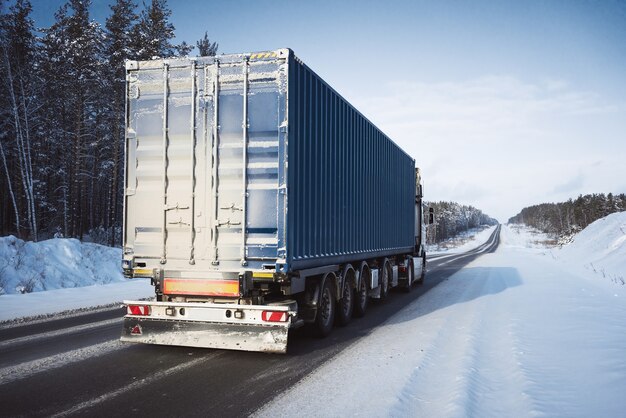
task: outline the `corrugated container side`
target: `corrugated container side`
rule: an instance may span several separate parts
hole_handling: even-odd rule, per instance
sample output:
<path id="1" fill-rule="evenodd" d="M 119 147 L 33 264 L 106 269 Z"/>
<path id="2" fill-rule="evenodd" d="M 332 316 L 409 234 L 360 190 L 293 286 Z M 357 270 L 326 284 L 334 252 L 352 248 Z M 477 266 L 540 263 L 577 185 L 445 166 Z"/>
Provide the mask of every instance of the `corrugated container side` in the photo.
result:
<path id="1" fill-rule="evenodd" d="M 288 159 L 287 262 L 291 270 L 411 252 L 414 245 L 415 161 L 297 58 L 291 52 L 289 60 L 288 91 Z"/>

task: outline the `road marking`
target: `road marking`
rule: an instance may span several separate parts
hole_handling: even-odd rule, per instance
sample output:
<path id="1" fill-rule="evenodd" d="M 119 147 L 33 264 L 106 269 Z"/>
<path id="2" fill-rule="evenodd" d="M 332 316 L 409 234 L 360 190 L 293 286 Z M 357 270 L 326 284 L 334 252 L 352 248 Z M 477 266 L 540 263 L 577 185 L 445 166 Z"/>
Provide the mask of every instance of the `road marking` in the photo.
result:
<path id="1" fill-rule="evenodd" d="M 20 380 L 42 372 L 58 368 L 93 357 L 117 350 L 127 345 L 118 340 L 112 340 L 106 342 L 62 353 L 39 359 L 0 369 L 0 385 L 10 383 L 16 380 Z"/>
<path id="2" fill-rule="evenodd" d="M 123 317 L 113 319 L 90 323 L 67 328 L 64 328 L 52 331 L 29 335 L 0 342 L 0 348 L 1 348 L 26 342 L 32 342 L 37 340 L 55 337 L 61 335 L 79 332 L 85 330 L 117 324 L 121 324 Z"/>
<path id="3" fill-rule="evenodd" d="M 135 390 L 173 374 L 180 372 L 198 365 L 199 364 L 222 354 L 220 353 L 213 353 L 213 354 L 190 361 L 185 363 L 179 364 L 166 370 L 160 371 L 149 376 L 107 393 L 74 406 L 71 408 L 53 415 L 51 417 L 62 417 L 74 414 L 80 411 L 97 405 L 108 400 L 130 391 Z"/>

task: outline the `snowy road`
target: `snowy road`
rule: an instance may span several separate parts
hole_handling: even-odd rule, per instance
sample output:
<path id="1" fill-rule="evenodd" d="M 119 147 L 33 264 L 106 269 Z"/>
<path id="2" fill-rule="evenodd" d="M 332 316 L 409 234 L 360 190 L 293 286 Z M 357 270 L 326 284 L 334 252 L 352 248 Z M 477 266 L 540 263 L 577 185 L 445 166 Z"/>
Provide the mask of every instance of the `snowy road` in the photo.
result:
<path id="1" fill-rule="evenodd" d="M 624 289 L 584 273 L 568 273 L 548 252 L 519 247 L 519 238 L 509 227 L 502 227 L 500 249 L 477 259 L 455 274 L 450 276 L 371 333 L 368 338 L 358 341 L 284 393 L 260 411 L 260 416 L 390 416 L 499 417 L 506 416 L 623 417 L 626 409 L 626 309 Z M 342 389 L 337 391 L 327 389 L 342 380 Z M 304 399 L 324 399 L 323 403 L 314 404 Z"/>
<path id="2" fill-rule="evenodd" d="M 447 255 L 431 259 L 426 284 L 407 294 L 395 293 L 384 304 L 371 304 L 366 316 L 336 330 L 327 339 L 319 340 L 299 329 L 290 336 L 289 354 L 284 355 L 122 344 L 118 342 L 123 312 L 117 309 L 0 330 L 0 399 L 3 416 L 60 416 L 86 414 L 108 416 L 146 415 L 165 416 L 245 416 L 266 405 L 259 413 L 268 416 L 358 415 L 374 416 L 490 416 L 589 415 L 598 410 L 602 416 L 613 416 L 626 405 L 616 394 L 626 389 L 624 307 L 622 300 L 605 289 L 566 275 L 548 258 L 505 245 L 497 250 L 500 233 L 499 228 L 485 244 L 465 254 Z M 341 390 L 328 391 L 339 381 L 348 382 Z M 501 233 L 505 243 L 510 232 L 505 227 Z"/>
<path id="3" fill-rule="evenodd" d="M 123 344 L 118 341 L 123 310 L 114 309 L 9 328 L 0 328 L 0 402 L 3 416 L 60 416 L 96 413 L 103 416 L 139 415 L 204 416 L 239 416 L 251 413 L 359 341 L 365 341 L 383 323 L 397 316 L 407 305 L 428 297 L 431 292 L 467 263 L 497 246 L 497 234 L 493 234 L 489 242 L 467 253 L 439 258 L 430 262 L 426 283 L 407 294 L 396 292 L 383 304 L 371 303 L 365 317 L 354 321 L 345 328 L 336 328 L 329 338 L 319 340 L 303 329 L 297 330 L 290 336 L 289 354 L 285 355 Z"/>

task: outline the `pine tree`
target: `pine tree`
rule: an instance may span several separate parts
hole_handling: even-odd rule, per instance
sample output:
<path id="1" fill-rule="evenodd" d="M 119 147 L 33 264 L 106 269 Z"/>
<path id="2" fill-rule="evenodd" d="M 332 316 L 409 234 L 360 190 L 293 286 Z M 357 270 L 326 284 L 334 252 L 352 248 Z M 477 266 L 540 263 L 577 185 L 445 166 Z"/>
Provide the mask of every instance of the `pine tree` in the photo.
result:
<path id="1" fill-rule="evenodd" d="M 479 209 L 472 206 L 461 205 L 456 202 L 439 201 L 441 202 L 424 202 L 425 206 L 434 209 L 436 223 L 427 227 L 427 244 L 434 244 L 444 241 L 470 229 L 486 225 L 495 225 L 499 222 L 485 214 Z"/>
<path id="2" fill-rule="evenodd" d="M 134 33 L 133 37 L 135 41 L 135 48 L 138 54 L 138 59 L 143 60 L 172 57 L 178 53 L 177 46 L 171 43 L 175 36 L 175 29 L 173 24 L 169 22 L 171 11 L 167 6 L 167 0 L 151 0 L 150 5 L 144 8 L 141 14 L 139 22 L 135 27 Z"/>
<path id="3" fill-rule="evenodd" d="M 205 31 L 204 37 L 197 41 L 196 44 L 199 52 L 199 56 L 216 56 L 218 49 L 218 44 L 215 42 L 211 42 L 208 37 L 208 32 Z"/>
<path id="4" fill-rule="evenodd" d="M 64 156 L 58 156 L 59 165 L 56 172 L 60 186 L 56 189 L 62 192 L 59 200 L 63 209 L 63 217 L 64 233 L 69 236 L 80 237 L 93 223 L 94 177 L 97 173 L 100 143 L 102 139 L 99 135 L 97 120 L 100 116 L 103 87 L 102 82 L 102 31 L 99 25 L 89 19 L 89 0 L 70 0 L 56 12 L 56 22 L 47 30 L 43 41 L 46 54 L 44 69 L 47 81 L 51 81 L 53 85 L 48 93 L 49 104 L 53 114 L 48 114 L 48 130 L 52 131 L 54 142 L 63 150 Z"/>
<path id="5" fill-rule="evenodd" d="M 41 29 L 43 36 L 37 39 L 31 17 L 30 0 L 0 0 L 0 233 L 12 233 L 33 239 L 59 232 L 66 236 L 81 237 L 86 233 L 107 232 L 95 239 L 114 244 L 120 231 L 123 190 L 123 166 L 125 79 L 124 60 L 140 59 L 188 54 L 193 47 L 184 43 L 173 45 L 174 27 L 169 21 L 171 13 L 165 0 L 152 0 L 138 18 L 133 0 L 113 0 L 105 31 L 89 17 L 90 0 L 68 0 L 55 14 L 55 21 L 49 28 Z"/>
<path id="6" fill-rule="evenodd" d="M 124 63 L 126 59 L 136 59 L 136 51 L 134 47 L 133 32 L 138 16 L 135 11 L 137 5 L 131 0 L 117 0 L 114 4 L 110 6 L 111 14 L 107 19 L 105 24 L 106 32 L 105 50 L 109 68 L 113 70 L 116 81 L 123 85 L 125 76 Z"/>
<path id="7" fill-rule="evenodd" d="M 191 51 L 194 47 L 190 45 L 184 41 L 179 44 L 179 45 L 175 47 L 177 57 L 178 56 L 188 56 Z"/>
<path id="8" fill-rule="evenodd" d="M 515 216 L 509 219 L 509 223 L 522 223 L 540 230 L 551 235 L 562 242 L 567 242 L 572 235 L 583 229 L 593 222 L 612 213 L 626 210 L 624 203 L 626 195 L 622 194 L 617 195 L 600 193 L 600 194 L 579 195 L 575 200 L 571 199 L 565 202 L 557 203 L 545 203 L 524 208 Z"/>
<path id="9" fill-rule="evenodd" d="M 134 42 L 132 36 L 138 16 L 135 12 L 136 5 L 130 0 L 117 0 L 111 7 L 111 14 L 106 21 L 106 28 L 105 53 L 108 64 L 106 68 L 107 91 L 106 124 L 110 138 L 111 155 L 110 180 L 109 186 L 105 192 L 107 199 L 103 227 L 106 232 L 109 245 L 113 245 L 118 241 L 116 232 L 119 228 L 121 221 L 123 197 L 123 186 L 122 181 L 124 164 L 122 160 L 124 143 L 124 134 L 125 69 L 124 64 L 127 59 L 134 59 L 137 54 L 134 48 Z"/>
<path id="10" fill-rule="evenodd" d="M 20 212 L 25 211 L 28 224 L 29 236 L 36 241 L 38 237 L 38 225 L 36 188 L 37 184 L 33 162 L 36 149 L 36 128 L 39 103 L 36 99 L 37 90 L 41 85 L 35 72 L 37 54 L 33 22 L 30 16 L 32 9 L 29 0 L 18 0 L 9 10 L 8 14 L 2 15 L 1 26 L 0 54 L 1 70 L 0 78 L 2 94 L 0 99 L 3 127 L 0 137 L 0 158 L 3 166 L 10 198 L 14 211 L 16 233 L 20 233 Z M 4 230 L 8 225 L 3 225 Z"/>

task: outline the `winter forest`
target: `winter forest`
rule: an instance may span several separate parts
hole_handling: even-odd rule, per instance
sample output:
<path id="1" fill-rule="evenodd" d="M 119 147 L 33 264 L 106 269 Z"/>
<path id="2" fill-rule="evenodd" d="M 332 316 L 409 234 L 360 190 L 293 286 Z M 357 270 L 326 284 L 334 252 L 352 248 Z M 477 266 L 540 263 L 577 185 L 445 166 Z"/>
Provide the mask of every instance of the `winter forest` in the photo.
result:
<path id="1" fill-rule="evenodd" d="M 471 229 L 483 226 L 497 225 L 498 221 L 485 214 L 479 209 L 472 206 L 462 205 L 455 202 L 441 201 L 439 202 L 425 202 L 425 206 L 434 210 L 434 224 L 428 225 L 426 237 L 428 244 L 434 244 L 439 243 Z"/>
<path id="2" fill-rule="evenodd" d="M 607 195 L 602 193 L 598 194 L 581 195 L 576 199 L 558 203 L 545 203 L 524 208 L 520 213 L 509 219 L 509 223 L 515 223 L 528 225 L 551 235 L 561 242 L 567 242 L 572 235 L 579 232 L 593 222 L 615 212 L 626 211 L 626 194 L 613 195 L 611 192 Z"/>
<path id="3" fill-rule="evenodd" d="M 46 28 L 36 28 L 31 16 L 32 6 L 28 0 L 0 1 L 0 80 L 2 84 L 0 100 L 0 235 L 12 234 L 24 239 L 39 240 L 54 237 L 73 237 L 115 246 L 120 245 L 123 200 L 125 60 L 189 55 L 193 47 L 185 42 L 174 44 L 175 28 L 169 20 L 171 13 L 166 0 L 154 0 L 140 8 L 131 0 L 115 0 L 110 6 L 110 13 L 103 26 L 90 19 L 90 0 L 69 0 L 56 12 L 54 24 Z M 453 202 L 429 202 L 435 213 L 436 223 L 428 228 L 428 243 L 438 243 L 470 229 L 483 225 L 492 225 L 498 222 L 478 209 Z M 211 56 L 217 54 L 218 44 L 210 41 L 206 31 L 204 37 L 195 43 L 198 55 Z"/>
<path id="4" fill-rule="evenodd" d="M 0 235 L 13 234 L 24 239 L 39 240 L 54 236 L 73 237 L 110 245 L 120 245 L 123 197 L 125 60 L 188 55 L 193 47 L 185 42 L 174 45 L 175 29 L 169 20 L 171 13 L 165 0 L 153 0 L 140 10 L 132 0 L 116 0 L 110 7 L 110 13 L 103 27 L 89 17 L 90 0 L 70 0 L 57 11 L 54 24 L 47 28 L 37 28 L 31 18 L 32 6 L 28 0 L 18 0 L 9 6 L 5 0 L 0 0 L 1 12 L 0 22 L 1 40 L 0 79 L 2 85 L 0 101 L 0 162 L 2 189 L 0 197 Z M 497 223 L 477 209 L 452 202 L 430 203 L 435 210 L 437 223 L 429 228 L 429 242 L 438 242 L 480 225 Z M 210 56 L 217 54 L 218 44 L 210 41 L 206 32 L 204 38 L 197 41 L 198 55 Z"/>
<path id="5" fill-rule="evenodd" d="M 103 26 L 90 18 L 90 0 L 69 0 L 56 12 L 54 24 L 46 28 L 36 28 L 31 17 L 32 5 L 28 0 L 0 1 L 0 214 L 0 235 L 13 234 L 25 239 L 39 240 L 57 236 L 84 238 L 111 245 L 120 245 L 123 195 L 125 60 L 186 55 L 194 48 L 185 42 L 174 44 L 175 28 L 169 20 L 171 13 L 165 0 L 152 0 L 139 9 L 132 0 L 115 0 L 110 7 L 110 14 Z M 205 37 L 197 42 L 198 55 L 215 55 L 219 46 Z"/>

